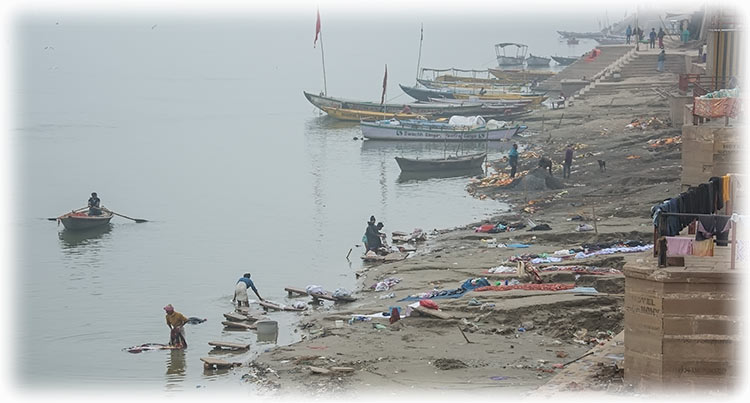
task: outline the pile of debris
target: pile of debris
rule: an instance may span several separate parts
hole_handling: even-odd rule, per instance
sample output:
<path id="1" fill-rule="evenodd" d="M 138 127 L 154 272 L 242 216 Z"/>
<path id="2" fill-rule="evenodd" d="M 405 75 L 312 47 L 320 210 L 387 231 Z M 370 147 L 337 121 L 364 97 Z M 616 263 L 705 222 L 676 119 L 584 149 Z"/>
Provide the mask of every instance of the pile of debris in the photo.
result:
<path id="1" fill-rule="evenodd" d="M 638 129 L 642 130 L 651 129 L 659 129 L 668 126 L 664 122 L 659 119 L 655 117 L 652 117 L 642 121 L 637 118 L 633 119 L 630 124 L 626 125 L 625 129 Z"/>

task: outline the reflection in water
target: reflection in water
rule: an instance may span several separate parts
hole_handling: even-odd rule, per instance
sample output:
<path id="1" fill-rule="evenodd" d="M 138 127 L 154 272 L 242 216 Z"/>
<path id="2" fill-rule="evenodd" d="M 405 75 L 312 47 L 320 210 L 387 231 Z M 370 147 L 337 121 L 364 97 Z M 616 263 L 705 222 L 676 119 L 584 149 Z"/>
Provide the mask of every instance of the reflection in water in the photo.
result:
<path id="1" fill-rule="evenodd" d="M 178 382 L 183 381 L 186 370 L 185 350 L 180 349 L 174 349 L 170 350 L 170 354 L 167 359 L 166 379 L 168 383 L 173 382 Z"/>
<path id="2" fill-rule="evenodd" d="M 478 153 L 487 151 L 490 154 L 496 153 L 500 154 L 505 153 L 510 149 L 512 142 L 451 142 L 409 141 L 398 141 L 364 140 L 362 144 L 361 150 L 363 154 L 380 153 L 386 153 L 392 156 L 417 157 L 442 157 L 444 153 L 453 154 L 459 153 L 468 154 Z"/>
<path id="3" fill-rule="evenodd" d="M 107 224 L 105 226 L 83 230 L 77 230 L 73 231 L 65 229 L 58 233 L 61 243 L 61 247 L 71 253 L 78 253 L 77 249 L 85 247 L 89 245 L 99 245 L 102 239 L 108 238 L 108 234 L 111 232 L 112 224 Z"/>
<path id="4" fill-rule="evenodd" d="M 402 183 L 417 182 L 432 179 L 466 177 L 483 176 L 484 172 L 483 172 L 481 168 L 474 170 L 446 171 L 424 172 L 401 172 L 397 180 L 398 183 Z"/>

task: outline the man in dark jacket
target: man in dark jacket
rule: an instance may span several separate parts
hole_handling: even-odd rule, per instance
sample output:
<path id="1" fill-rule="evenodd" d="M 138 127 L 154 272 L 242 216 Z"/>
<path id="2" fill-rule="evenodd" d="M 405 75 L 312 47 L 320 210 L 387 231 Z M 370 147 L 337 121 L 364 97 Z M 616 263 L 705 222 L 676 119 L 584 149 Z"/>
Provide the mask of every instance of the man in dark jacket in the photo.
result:
<path id="1" fill-rule="evenodd" d="M 88 201 L 88 209 L 89 207 L 88 215 L 91 216 L 97 216 L 102 214 L 102 212 L 100 208 L 100 200 L 98 197 L 96 192 L 92 192 L 90 197 Z"/>

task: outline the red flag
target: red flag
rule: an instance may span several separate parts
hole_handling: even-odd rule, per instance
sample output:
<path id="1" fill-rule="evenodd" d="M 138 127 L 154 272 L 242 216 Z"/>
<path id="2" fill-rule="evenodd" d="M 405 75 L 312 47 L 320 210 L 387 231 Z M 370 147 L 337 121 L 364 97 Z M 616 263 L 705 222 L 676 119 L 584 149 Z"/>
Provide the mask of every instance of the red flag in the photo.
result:
<path id="1" fill-rule="evenodd" d="M 318 35 L 320 34 L 321 30 L 321 24 L 319 10 L 317 10 L 317 16 L 316 29 L 314 43 L 314 48 L 316 44 L 316 43 L 318 39 Z"/>
<path id="2" fill-rule="evenodd" d="M 383 80 L 383 89 L 381 97 L 381 103 L 380 101 L 381 106 L 384 102 L 384 99 L 386 91 L 387 79 L 387 63 L 385 66 L 385 72 Z"/>

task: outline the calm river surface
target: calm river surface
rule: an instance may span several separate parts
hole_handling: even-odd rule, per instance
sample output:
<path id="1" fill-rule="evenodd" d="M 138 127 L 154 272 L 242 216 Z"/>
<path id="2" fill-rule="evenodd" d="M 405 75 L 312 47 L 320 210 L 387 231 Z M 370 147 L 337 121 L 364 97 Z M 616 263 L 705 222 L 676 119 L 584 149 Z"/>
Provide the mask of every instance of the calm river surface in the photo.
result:
<path id="1" fill-rule="evenodd" d="M 243 272 L 251 272 L 262 297 L 286 303 L 283 287 L 319 284 L 328 289 L 355 287 L 361 249 L 353 249 L 351 263 L 344 256 L 361 238 L 370 214 L 386 224 L 385 231 L 444 228 L 467 224 L 504 209 L 503 203 L 473 199 L 464 190 L 469 178 L 414 180 L 401 178 L 393 156 L 440 156 L 445 151 L 444 144 L 372 143 L 352 139 L 361 135 L 358 125 L 338 122 L 321 115 L 303 98 L 302 91 L 322 91 L 320 50 L 312 48 L 315 8 L 292 15 L 239 13 L 181 17 L 163 14 L 25 14 L 14 18 L 10 142 L 15 160 L 16 206 L 11 224 L 14 306 L 15 380 L 24 390 L 85 390 L 109 387 L 147 391 L 248 390 L 240 371 L 225 373 L 204 372 L 199 358 L 208 355 L 208 340 L 229 340 L 253 343 L 251 352 L 232 359 L 245 360 L 274 344 L 257 344 L 255 332 L 225 332 L 221 325 L 222 313 L 230 311 L 233 286 Z M 595 17 L 564 20 L 549 15 L 516 19 L 483 17 L 403 16 L 384 25 L 381 17 L 321 11 L 329 95 L 379 101 L 384 65 L 388 64 L 388 95 L 395 102 L 409 102 L 397 84 L 413 84 L 419 45 L 419 24 L 425 23 L 422 67 L 485 68 L 495 66 L 493 43 L 504 41 L 526 42 L 534 54 L 580 55 L 596 45 L 583 40 L 576 48 L 559 41 L 555 30 L 597 30 Z M 90 192 L 97 191 L 104 205 L 119 213 L 150 220 L 140 224 L 116 217 L 108 230 L 80 237 L 45 219 L 85 205 Z M 170 302 L 182 314 L 209 319 L 206 323 L 187 327 L 188 351 L 125 353 L 123 347 L 169 340 L 162 307 Z M 271 319 L 280 321 L 279 344 L 294 342 L 296 314 L 272 313 Z M 498 158 L 507 148 L 507 143 L 490 147 L 491 157 Z"/>

